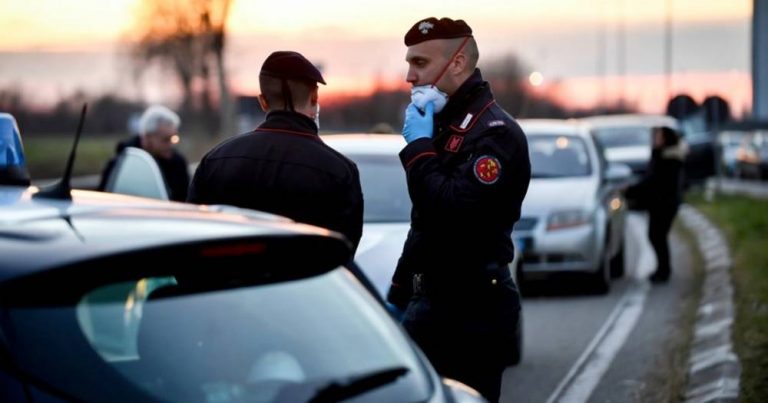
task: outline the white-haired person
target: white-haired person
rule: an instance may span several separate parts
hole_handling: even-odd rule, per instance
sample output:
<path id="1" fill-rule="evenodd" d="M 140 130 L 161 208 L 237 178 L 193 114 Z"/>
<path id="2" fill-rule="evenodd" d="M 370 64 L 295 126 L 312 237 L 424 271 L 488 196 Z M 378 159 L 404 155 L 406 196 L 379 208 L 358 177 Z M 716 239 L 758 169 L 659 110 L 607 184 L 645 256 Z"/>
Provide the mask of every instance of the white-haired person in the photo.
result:
<path id="1" fill-rule="evenodd" d="M 117 143 L 115 156 L 109 162 L 103 170 L 98 190 L 105 190 L 107 180 L 118 158 L 125 148 L 130 147 L 140 148 L 152 155 L 159 167 L 166 184 L 170 199 L 177 201 L 186 201 L 190 179 L 187 160 L 175 147 L 179 140 L 178 130 L 181 121 L 177 113 L 162 105 L 152 105 L 144 111 L 139 121 L 138 134 Z"/>

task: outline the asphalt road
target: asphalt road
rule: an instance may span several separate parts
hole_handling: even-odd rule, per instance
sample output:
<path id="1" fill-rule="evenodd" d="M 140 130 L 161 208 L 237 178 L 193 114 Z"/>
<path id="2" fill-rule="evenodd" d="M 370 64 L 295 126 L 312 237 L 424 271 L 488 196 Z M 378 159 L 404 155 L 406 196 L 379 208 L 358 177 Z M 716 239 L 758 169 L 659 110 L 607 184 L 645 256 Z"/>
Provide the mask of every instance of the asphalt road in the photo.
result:
<path id="1" fill-rule="evenodd" d="M 684 339 L 683 312 L 693 304 L 693 282 L 691 254 L 686 245 L 674 232 L 671 237 L 671 251 L 673 258 L 673 276 L 669 284 L 652 286 L 646 279 L 655 266 L 655 257 L 645 235 L 647 226 L 645 215 L 631 213 L 627 229 L 626 260 L 627 275 L 614 281 L 609 295 L 598 296 L 582 293 L 576 282 L 536 284 L 534 296 L 526 296 L 523 301 L 524 335 L 523 362 L 506 370 L 502 390 L 501 402 L 635 402 L 677 400 L 668 397 L 670 377 L 669 372 Z"/>

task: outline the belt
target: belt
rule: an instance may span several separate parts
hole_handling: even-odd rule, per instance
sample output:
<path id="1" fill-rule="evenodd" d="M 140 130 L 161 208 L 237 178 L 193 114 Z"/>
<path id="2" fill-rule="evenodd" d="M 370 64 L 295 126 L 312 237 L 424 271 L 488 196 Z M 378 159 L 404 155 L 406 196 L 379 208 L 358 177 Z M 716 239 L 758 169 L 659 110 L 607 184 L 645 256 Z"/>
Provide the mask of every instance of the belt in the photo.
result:
<path id="1" fill-rule="evenodd" d="M 461 275 L 442 276 L 437 273 L 417 273 L 413 274 L 412 279 L 413 293 L 423 295 L 437 293 L 464 288 L 489 286 L 494 287 L 511 277 L 510 269 L 507 263 L 490 263 L 477 272 L 479 273 L 466 272 Z"/>

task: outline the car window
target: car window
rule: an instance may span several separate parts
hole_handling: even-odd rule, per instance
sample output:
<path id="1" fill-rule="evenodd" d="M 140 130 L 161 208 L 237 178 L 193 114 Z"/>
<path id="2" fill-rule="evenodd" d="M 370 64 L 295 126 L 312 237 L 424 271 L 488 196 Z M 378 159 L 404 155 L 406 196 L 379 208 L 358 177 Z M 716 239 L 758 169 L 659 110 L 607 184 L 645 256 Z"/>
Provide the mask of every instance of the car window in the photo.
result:
<path id="1" fill-rule="evenodd" d="M 591 175 L 593 169 L 585 143 L 582 139 L 574 136 L 548 135 L 536 135 L 528 137 L 529 148 L 532 172 L 532 178 L 554 178 L 587 176 Z"/>
<path id="2" fill-rule="evenodd" d="M 380 304 L 364 291 L 346 269 L 340 268 L 323 274 L 297 280 L 221 289 L 209 289 L 202 284 L 186 285 L 171 276 L 144 278 L 103 284 L 87 292 L 72 305 L 12 308 L 9 316 L 17 339 L 12 348 L 31 372 L 56 388 L 61 387 L 85 401 L 136 401 L 143 394 L 165 401 L 252 402 L 307 401 L 315 391 L 332 382 L 344 382 L 351 377 L 388 368 L 406 367 L 408 372 L 396 381 L 359 397 L 366 401 L 396 402 L 398 396 L 413 396 L 416 401 L 423 401 L 430 394 L 428 377 L 409 342 Z M 102 384 L 108 388 L 93 387 Z"/>
<path id="3" fill-rule="evenodd" d="M 652 145 L 651 129 L 647 127 L 612 127 L 608 128 L 601 128 L 594 131 L 597 138 L 604 148 L 608 149 L 622 147 L 641 146 L 650 148 Z"/>
<path id="4" fill-rule="evenodd" d="M 410 220 L 411 202 L 408 192 L 405 174 L 397 155 L 346 154 L 357 164 L 360 174 L 361 184 L 365 202 L 364 217 L 364 222 L 402 222 Z"/>

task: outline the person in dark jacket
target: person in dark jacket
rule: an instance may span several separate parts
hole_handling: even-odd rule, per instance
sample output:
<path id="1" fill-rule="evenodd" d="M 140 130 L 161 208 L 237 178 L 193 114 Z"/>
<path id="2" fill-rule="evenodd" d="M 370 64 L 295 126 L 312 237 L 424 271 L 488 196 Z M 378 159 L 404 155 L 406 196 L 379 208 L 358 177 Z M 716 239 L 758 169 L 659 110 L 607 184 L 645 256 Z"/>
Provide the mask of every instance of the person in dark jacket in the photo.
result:
<path id="1" fill-rule="evenodd" d="M 475 388 L 489 401 L 498 401 L 504 368 L 520 360 L 515 341 L 519 331 L 520 295 L 510 273 L 509 263 L 514 259 L 514 249 L 511 234 L 529 185 L 531 171 L 527 141 L 517 122 L 497 104 L 489 86 L 477 68 L 478 48 L 470 27 L 462 20 L 428 18 L 415 23 L 405 36 L 408 66 L 407 81 L 412 84 L 412 101 L 406 109 L 403 131 L 407 144 L 400 154 L 412 203 L 411 226 L 387 296 L 389 302 L 403 311 L 402 324 L 440 373 Z"/>
<path id="2" fill-rule="evenodd" d="M 102 172 L 100 183 L 97 189 L 104 191 L 111 173 L 120 155 L 126 147 L 140 148 L 152 155 L 161 172 L 171 200 L 182 202 L 186 200 L 190 179 L 187 159 L 174 147 L 179 141 L 178 129 L 180 125 L 180 119 L 178 115 L 167 107 L 160 105 L 154 105 L 147 108 L 143 113 L 139 121 L 139 130 L 138 134 L 118 143 L 115 155 L 108 163 Z"/>
<path id="3" fill-rule="evenodd" d="M 284 216 L 296 221 L 315 225 L 339 232 L 345 236 L 356 249 L 362 234 L 363 199 L 358 170 L 354 163 L 325 144 L 318 135 L 318 119 L 319 106 L 318 83 L 326 84 L 321 74 L 301 53 L 288 51 L 279 51 L 271 54 L 262 65 L 259 77 L 261 92 L 259 99 L 262 109 L 267 113 L 266 120 L 254 131 L 231 138 L 216 146 L 204 156 L 193 177 L 188 201 L 201 204 L 227 204 L 264 211 Z"/>
<path id="4" fill-rule="evenodd" d="M 662 283 L 668 281 L 671 271 L 668 237 L 673 222 L 683 198 L 683 164 L 687 151 L 687 147 L 675 130 L 668 127 L 655 127 L 653 131 L 653 147 L 648 169 L 646 173 L 641 180 L 627 189 L 627 197 L 638 199 L 642 208 L 648 210 L 648 237 L 657 257 L 657 265 L 655 270 L 649 278 L 652 283 Z"/>

